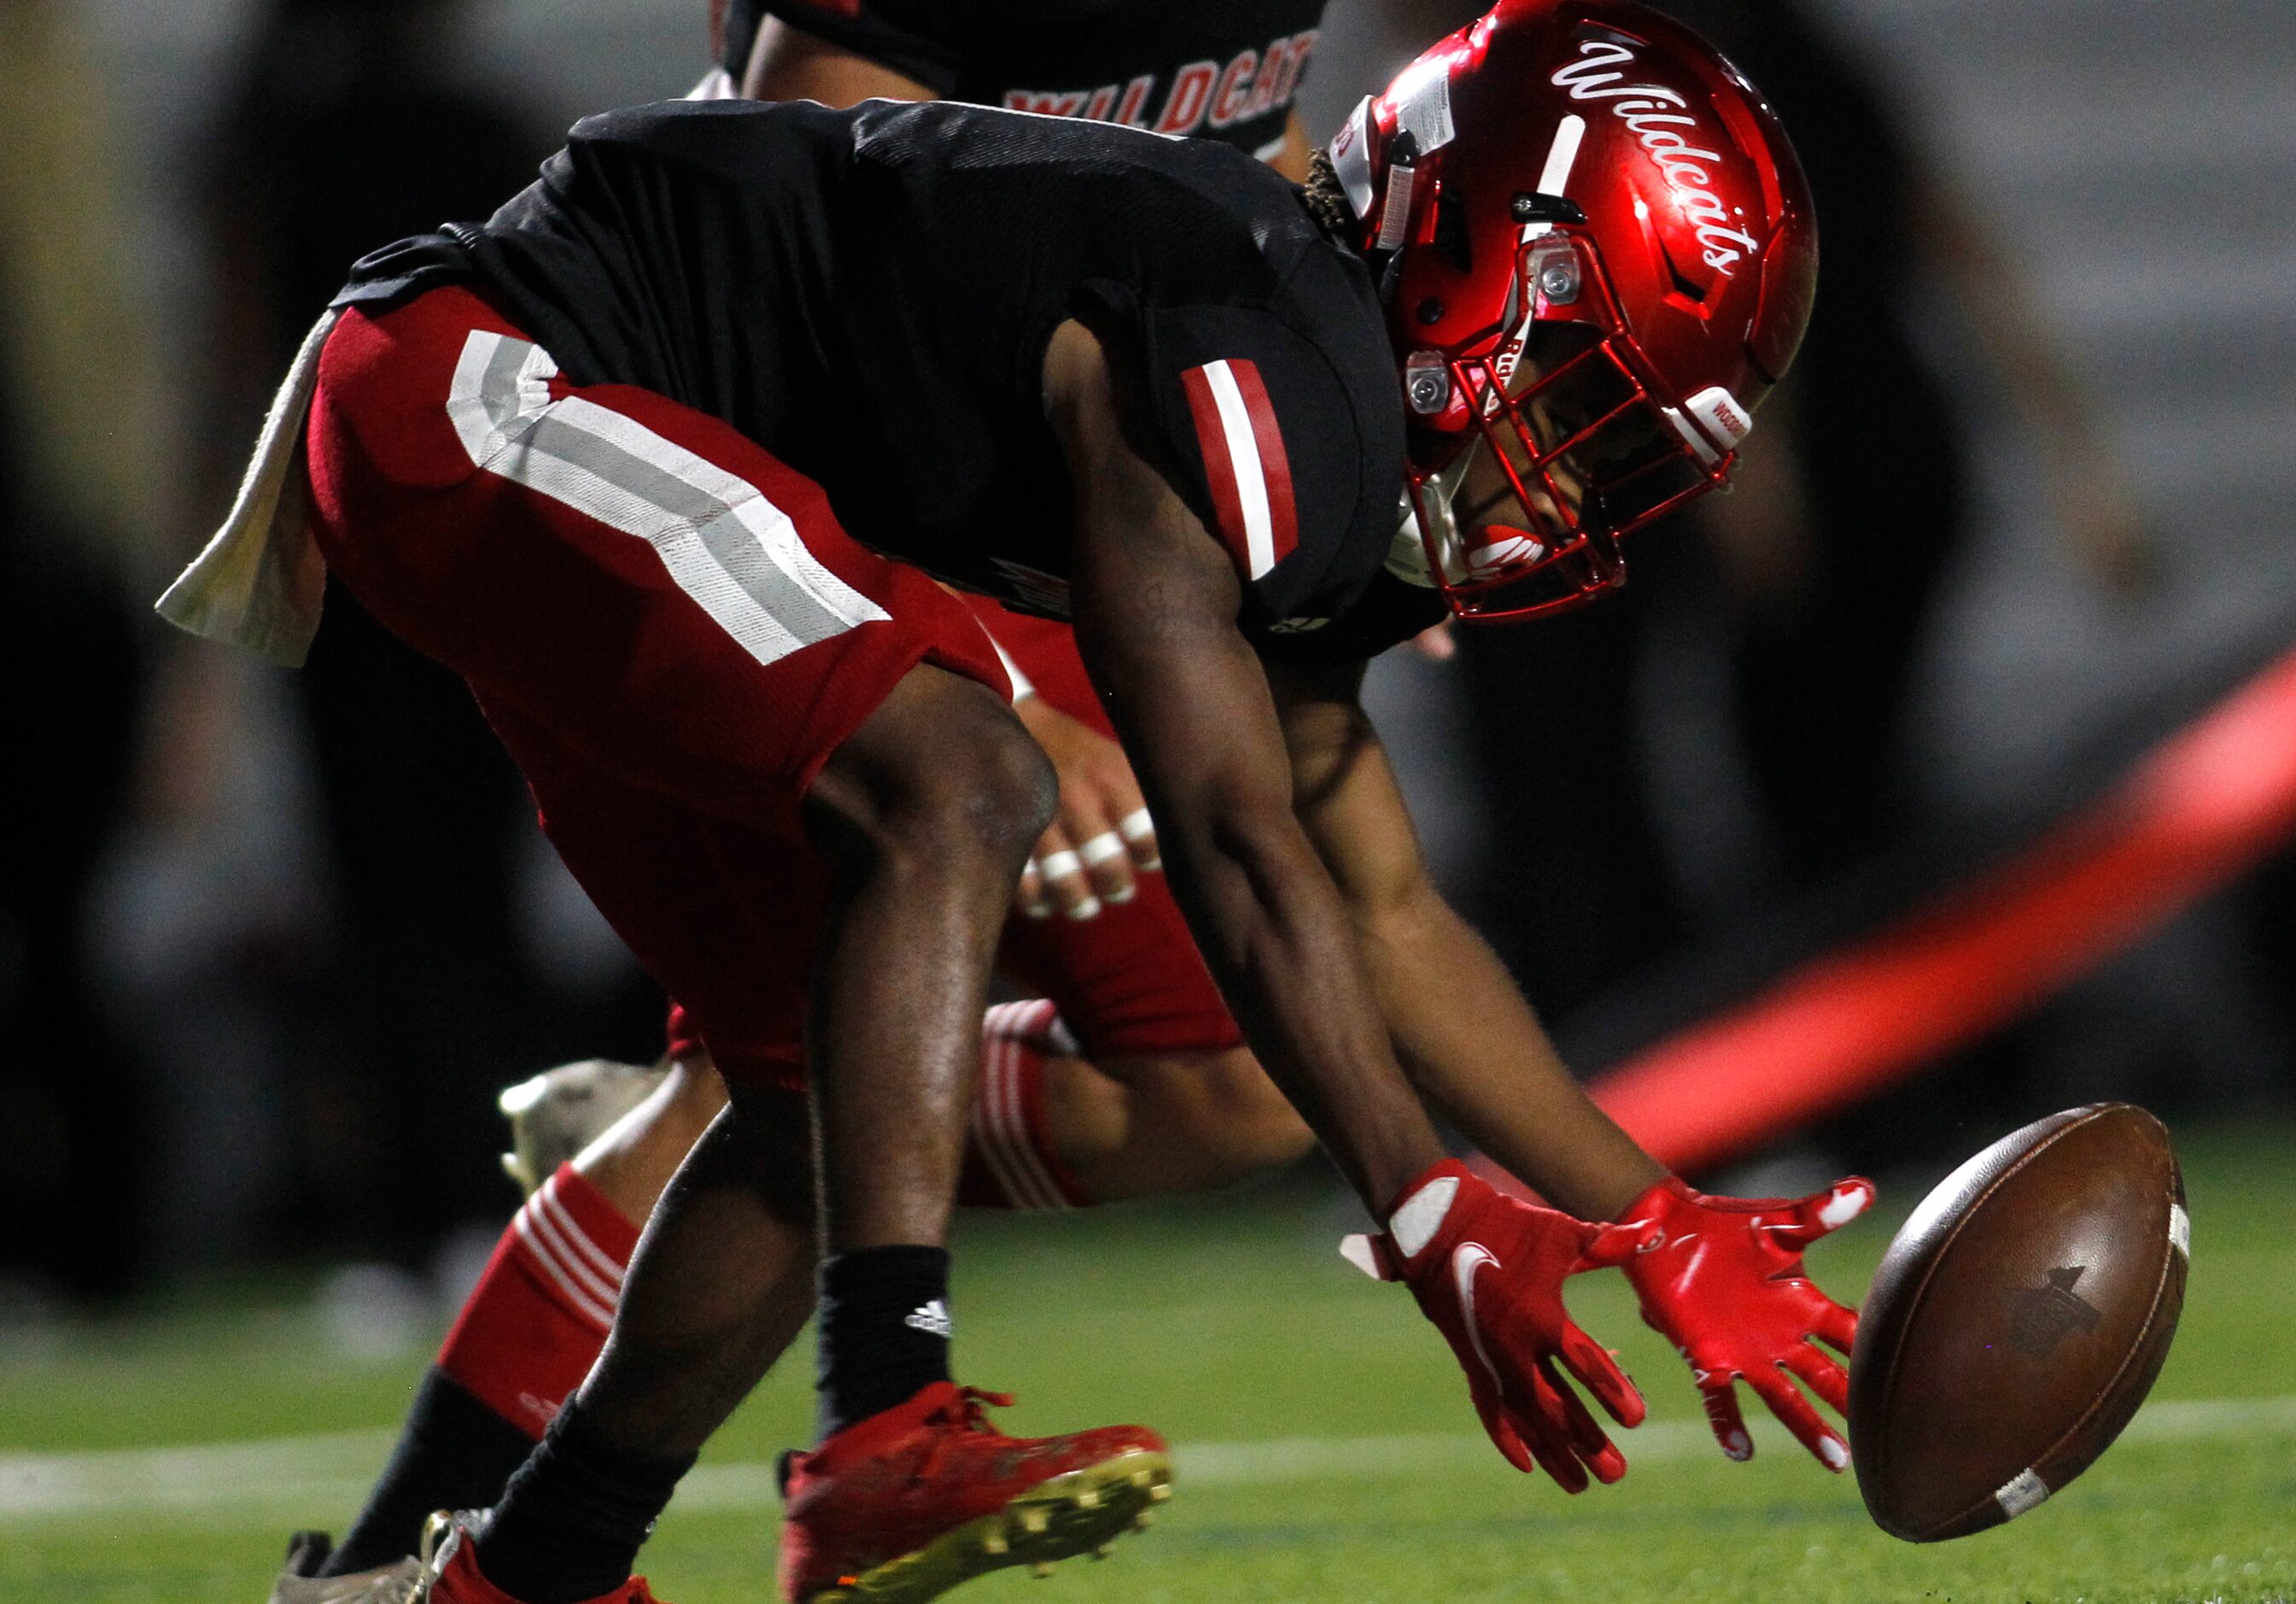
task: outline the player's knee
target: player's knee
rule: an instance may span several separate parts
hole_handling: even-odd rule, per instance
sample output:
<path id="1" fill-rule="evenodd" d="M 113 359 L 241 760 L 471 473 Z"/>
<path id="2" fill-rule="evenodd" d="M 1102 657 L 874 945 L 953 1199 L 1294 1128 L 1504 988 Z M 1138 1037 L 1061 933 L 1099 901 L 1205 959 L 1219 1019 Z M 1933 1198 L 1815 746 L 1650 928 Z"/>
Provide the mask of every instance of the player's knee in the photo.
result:
<path id="1" fill-rule="evenodd" d="M 1057 778 L 1048 760 L 1006 707 L 983 687 L 939 674 L 930 696 L 911 696 L 898 712 L 873 721 L 833 757 L 808 798 L 832 855 L 901 870 L 978 869 L 1002 878 L 1014 874 L 1054 816 L 1058 799 Z"/>
<path id="2" fill-rule="evenodd" d="M 975 862 L 1002 878 L 1016 873 L 1052 818 L 1057 802 L 1057 782 L 1049 761 L 1017 723 L 1008 719 L 1003 724 L 980 720 L 970 737 L 927 755 L 887 805 L 875 813 L 871 845 L 877 855 L 937 868 Z"/>
<path id="3" fill-rule="evenodd" d="M 942 817 L 962 818 L 964 828 L 996 841 L 1016 864 L 1025 859 L 1056 816 L 1059 796 L 1057 775 L 1048 757 L 1006 709 L 994 721 L 983 720 L 978 740 L 970 745 L 967 758 L 959 763 Z"/>

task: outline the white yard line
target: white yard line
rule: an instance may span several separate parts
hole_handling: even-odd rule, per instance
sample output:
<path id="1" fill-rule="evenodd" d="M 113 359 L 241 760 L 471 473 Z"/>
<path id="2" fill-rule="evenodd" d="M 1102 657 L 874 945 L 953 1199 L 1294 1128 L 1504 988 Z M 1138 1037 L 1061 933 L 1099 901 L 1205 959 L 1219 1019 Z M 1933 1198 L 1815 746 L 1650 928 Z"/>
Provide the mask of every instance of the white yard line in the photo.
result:
<path id="1" fill-rule="evenodd" d="M 53 1455 L 0 1455 L 0 1518 L 61 1517 L 134 1510 L 205 1510 L 236 1505 L 314 1502 L 320 1513 L 355 1508 L 390 1449 L 392 1432 L 361 1431 L 168 1448 Z"/>
<path id="2" fill-rule="evenodd" d="M 0 1520 L 71 1518 L 110 1513 L 280 1509 L 314 1519 L 346 1517 L 363 1498 L 391 1442 L 388 1431 L 364 1431 L 171 1448 L 52 1455 L 0 1455 Z M 1441 1434 L 1180 1444 L 1175 1449 L 1177 1476 L 1190 1487 L 1375 1478 L 1434 1469 L 1490 1451 L 1480 1435 Z M 2296 1436 L 2296 1394 L 2251 1399 L 2158 1402 L 2144 1408 L 2125 1433 L 2125 1441 L 2172 1442 Z M 763 1510 L 779 1502 L 770 1463 L 734 1463 L 701 1466 L 682 1485 L 676 1507 L 689 1510 Z M 1644 1466 L 1714 1452 L 1702 1424 L 1669 1420 L 1617 1436 L 1631 1464 Z M 1799 1452 L 1782 1431 L 1765 1420 L 1754 1427 L 1762 1452 Z"/>

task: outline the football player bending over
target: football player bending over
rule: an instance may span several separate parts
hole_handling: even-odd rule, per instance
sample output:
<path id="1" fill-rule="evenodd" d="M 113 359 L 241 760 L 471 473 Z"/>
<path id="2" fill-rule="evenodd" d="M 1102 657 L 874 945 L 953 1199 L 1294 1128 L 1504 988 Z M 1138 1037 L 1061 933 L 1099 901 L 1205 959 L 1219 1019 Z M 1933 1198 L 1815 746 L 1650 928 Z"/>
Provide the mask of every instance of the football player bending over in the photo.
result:
<path id="1" fill-rule="evenodd" d="M 1385 1229 L 1350 1256 L 1411 1288 L 1464 1367 L 1479 1415 L 1509 1461 L 1576 1491 L 1625 1465 L 1557 1365 L 1630 1426 L 1641 1399 L 1562 1309 L 1569 1273 L 1622 1263 L 1695 1369 L 1726 1447 L 1743 1453 L 1730 1386 L 1743 1378 L 1830 1463 L 1847 1455 L 1789 1375 L 1838 1407 L 1852 1318 L 1800 1275 L 1800 1246 L 1864 1205 L 1862 1181 L 1795 1205 L 1704 1199 L 1660 1172 L 1568 1080 L 1496 960 L 1435 895 L 1357 689 L 1365 660 L 1444 615 L 1520 619 L 1578 603 L 1620 581 L 1620 538 L 1716 483 L 1800 335 L 1816 267 L 1808 200 L 1783 134 L 1745 82 L 1693 37 L 1623 0 L 1507 0 L 1359 108 L 1305 193 L 1223 148 L 959 106 L 668 105 L 589 119 L 536 185 L 495 216 L 368 257 L 294 369 L 237 516 L 165 602 L 172 617 L 277 648 L 314 619 L 312 545 L 381 619 L 467 679 L 525 773 L 561 856 L 641 958 L 690 1012 L 731 1093 L 652 1214 L 599 1360 L 484 1518 L 455 1518 L 412 1583 L 441 1603 L 646 1599 L 634 1555 L 698 1448 L 795 1334 L 819 1298 L 823 1441 L 790 1464 L 782 1584 L 791 1599 L 925 1599 L 983 1569 L 1092 1549 L 1135 1521 L 1167 1483 L 1160 1441 L 1135 1427 L 1016 1444 L 948 1377 L 946 1238 L 997 926 L 1054 801 L 1044 756 L 1010 712 L 1007 677 L 972 615 L 926 576 L 1075 620 L 1079 646 L 1145 790 L 1187 919 L 1269 1071 Z M 1441 1154 L 1431 1106 L 1570 1213 L 1502 1198 Z M 611 1279 L 546 1206 L 521 1216 L 568 1268 Z"/>
<path id="2" fill-rule="evenodd" d="M 989 1008 L 959 1198 L 976 1206 L 1060 1208 L 1218 1186 L 1297 1160 L 1314 1138 L 1250 1055 L 1161 879 L 1152 822 L 1065 624 L 1010 613 L 985 596 L 966 596 L 1013 679 L 1016 712 L 1059 773 L 1060 811 L 1023 873 L 998 966 L 1048 1001 Z M 489 1504 L 597 1356 L 641 1223 L 678 1162 L 726 1100 L 724 1086 L 683 1008 L 672 1008 L 669 1049 L 652 1068 L 594 1060 L 560 1066 L 504 1093 L 514 1138 L 504 1164 L 529 1194 L 545 1189 L 506 1233 L 416 1397 L 386 1471 L 341 1546 L 299 1534 L 272 1604 L 307 1604 L 404 1591 L 409 1537 L 437 1508 Z M 1057 82 L 1148 78 L 1136 120 L 1163 124 L 1195 107 L 1194 132 L 1259 155 L 1289 177 L 1306 177 L 1308 149 L 1292 103 L 1312 46 L 1321 0 L 1262 0 L 1175 18 L 1154 5 L 1123 6 L 1058 35 L 1059 64 L 1033 63 Z M 1021 82 L 982 75 L 1011 50 L 972 37 L 936 6 L 824 12 L 801 3 L 719 2 L 711 15 L 715 70 L 693 96 L 810 99 L 834 105 L 931 95 L 1034 105 L 1047 98 Z M 1253 58 L 1214 118 L 1189 63 Z"/>

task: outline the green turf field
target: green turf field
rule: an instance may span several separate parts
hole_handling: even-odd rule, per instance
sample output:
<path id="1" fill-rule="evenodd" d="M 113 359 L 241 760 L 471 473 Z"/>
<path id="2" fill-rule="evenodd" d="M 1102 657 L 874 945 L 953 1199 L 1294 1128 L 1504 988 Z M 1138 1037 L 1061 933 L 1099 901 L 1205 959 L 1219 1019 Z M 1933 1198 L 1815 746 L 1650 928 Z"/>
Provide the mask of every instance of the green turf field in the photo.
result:
<path id="1" fill-rule="evenodd" d="M 2260 1600 L 2296 1597 L 2296 1128 L 2185 1137 L 2195 1238 L 2185 1326 L 2154 1401 L 2120 1446 L 2077 1485 L 2011 1526 L 1962 1542 L 1917 1550 L 1886 1538 L 1866 1521 L 1853 1485 L 1826 1475 L 1773 1431 L 1751 1465 L 1731 1466 L 1708 1443 L 1680 1362 L 1641 1326 L 1616 1275 L 1583 1278 L 1572 1301 L 1590 1330 L 1617 1346 L 1652 1400 L 1653 1424 L 1622 1439 L 1633 1468 L 1624 1484 L 1573 1500 L 1508 1469 L 1480 1438 L 1449 1357 L 1402 1291 L 1363 1281 L 1332 1253 L 1342 1211 L 1307 1180 L 1212 1203 L 1073 1218 L 968 1220 L 955 1302 L 964 1378 L 1022 1394 L 1007 1427 L 1049 1430 L 1123 1419 L 1153 1423 L 1176 1441 L 1178 1488 L 1152 1532 L 1123 1542 L 1108 1563 L 1070 1562 L 1043 1583 L 1008 1572 L 958 1594 L 980 1600 L 1419 1604 L 1425 1600 L 1790 1601 Z M 295 1523 L 343 1525 L 423 1353 L 358 1365 L 329 1359 L 313 1328 L 271 1289 L 269 1307 L 237 1296 L 0 1355 L 0 1600 L 56 1604 L 261 1604 L 283 1534 Z M 774 1378 L 716 1444 L 649 1549 L 645 1567 L 675 1604 L 755 1604 L 771 1597 L 770 1455 L 800 1436 L 809 1405 L 807 1361 Z M 1881 1213 L 1815 1251 L 1817 1274 L 1837 1291 L 1860 1287 L 1915 1188 L 1898 1187 Z"/>

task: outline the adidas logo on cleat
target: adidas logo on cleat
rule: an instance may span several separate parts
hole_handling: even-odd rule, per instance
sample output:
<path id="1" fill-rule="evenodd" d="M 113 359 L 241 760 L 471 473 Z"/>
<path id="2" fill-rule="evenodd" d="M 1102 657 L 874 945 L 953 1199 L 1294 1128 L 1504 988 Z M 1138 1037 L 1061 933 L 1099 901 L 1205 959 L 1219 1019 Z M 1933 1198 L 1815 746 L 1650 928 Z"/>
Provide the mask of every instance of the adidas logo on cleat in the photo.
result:
<path id="1" fill-rule="evenodd" d="M 944 1338 L 952 1337 L 954 1325 L 944 1300 L 936 1298 L 909 1313 L 902 1322 L 907 1327 Z"/>

